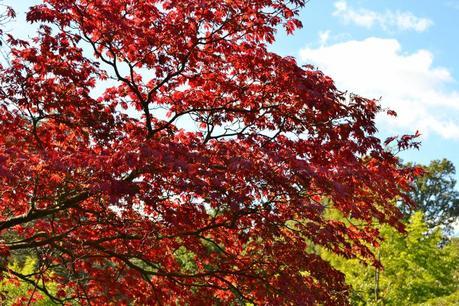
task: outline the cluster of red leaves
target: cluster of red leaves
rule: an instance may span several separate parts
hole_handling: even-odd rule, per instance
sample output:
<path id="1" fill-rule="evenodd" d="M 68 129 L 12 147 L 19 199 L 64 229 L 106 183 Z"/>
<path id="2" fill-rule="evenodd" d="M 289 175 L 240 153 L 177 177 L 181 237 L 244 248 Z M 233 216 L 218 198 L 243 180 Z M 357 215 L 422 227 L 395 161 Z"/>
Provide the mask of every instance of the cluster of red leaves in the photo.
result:
<path id="1" fill-rule="evenodd" d="M 35 40 L 27 42 L 9 38 L 13 49 L 10 67 L 2 68 L 0 75 L 0 212 L 1 254 L 29 251 L 38 256 L 41 272 L 31 276 L 16 275 L 56 301 L 65 302 L 75 299 L 84 304 L 187 304 L 192 305 L 247 302 L 276 305 L 346 304 L 347 289 L 343 275 L 307 248 L 318 244 L 344 256 L 374 259 L 367 245 L 377 244 L 378 234 L 371 225 L 374 220 L 400 227 L 401 214 L 391 202 L 401 197 L 408 188 L 412 170 L 400 167 L 399 162 L 375 136 L 375 116 L 381 109 L 375 101 L 356 96 L 347 96 L 336 89 L 331 79 L 311 67 L 299 67 L 294 60 L 268 52 L 265 44 L 273 41 L 276 26 L 283 25 L 289 33 L 301 25 L 295 17 L 304 0 L 162 0 L 45 0 L 43 4 L 31 8 L 27 20 L 43 24 Z M 345 215 L 369 223 L 366 227 L 358 228 L 324 217 L 325 203 L 331 203 Z M 180 118 L 195 122 L 199 128 L 184 130 L 175 126 Z M 62 290 L 54 297 L 43 280 L 57 282 Z M 108 79 L 110 86 L 102 93 L 96 89 Z M 166 119 L 158 109 L 167 111 Z"/>

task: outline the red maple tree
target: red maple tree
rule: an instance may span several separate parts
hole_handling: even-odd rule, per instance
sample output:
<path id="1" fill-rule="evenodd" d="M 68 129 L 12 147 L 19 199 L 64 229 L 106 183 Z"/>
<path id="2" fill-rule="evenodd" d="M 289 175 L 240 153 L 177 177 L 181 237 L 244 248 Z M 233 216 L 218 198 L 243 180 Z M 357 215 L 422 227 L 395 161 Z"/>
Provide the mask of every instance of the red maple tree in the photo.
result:
<path id="1" fill-rule="evenodd" d="M 36 38 L 26 41 L 7 36 L 11 48 L 10 63 L 0 70 L 0 247 L 2 276 L 27 282 L 56 302 L 99 305 L 112 304 L 183 305 L 236 304 L 248 302 L 269 305 L 347 304 L 347 289 L 343 275 L 309 249 L 317 244 L 343 256 L 374 260 L 368 245 L 377 244 L 378 234 L 371 224 L 374 220 L 400 227 L 401 214 L 391 201 L 405 196 L 413 170 L 401 167 L 399 161 L 376 136 L 375 115 L 382 110 L 376 101 L 338 91 L 331 79 L 313 67 L 299 67 L 294 59 L 269 52 L 266 45 L 273 42 L 276 28 L 282 25 L 289 33 L 302 25 L 295 17 L 306 0 L 46 0 L 28 11 L 28 22 L 40 24 Z M 39 260 L 36 273 L 24 276 L 6 265 L 15 254 L 32 254 Z M 359 228 L 325 217 L 326 205 L 332 205 L 344 215 L 368 224 Z M 406 147 L 411 139 L 407 136 L 398 141 L 401 148 Z M 51 290 L 46 284 L 57 283 L 60 290 Z"/>

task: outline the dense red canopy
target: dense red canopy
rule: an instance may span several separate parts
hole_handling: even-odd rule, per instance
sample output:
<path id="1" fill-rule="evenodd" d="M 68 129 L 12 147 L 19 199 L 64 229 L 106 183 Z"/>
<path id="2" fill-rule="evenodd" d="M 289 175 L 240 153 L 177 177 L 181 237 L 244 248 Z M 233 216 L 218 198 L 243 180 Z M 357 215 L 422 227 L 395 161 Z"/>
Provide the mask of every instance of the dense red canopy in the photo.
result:
<path id="1" fill-rule="evenodd" d="M 367 247 L 377 243 L 377 233 L 371 225 L 373 219 L 400 227 L 400 214 L 392 200 L 404 196 L 412 171 L 401 167 L 398 160 L 375 135 L 375 115 L 382 110 L 377 102 L 338 91 L 329 77 L 311 67 L 299 67 L 293 59 L 268 52 L 266 44 L 273 41 L 276 27 L 283 25 L 289 33 L 301 25 L 295 17 L 306 0 L 173 0 L 47 0 L 29 11 L 28 21 L 42 24 L 36 38 L 28 42 L 9 38 L 12 47 L 11 66 L 5 65 L 0 73 L 0 252 L 4 256 L 27 253 L 39 258 L 37 275 L 17 275 L 57 301 L 77 300 L 83 304 L 157 304 L 202 305 L 246 302 L 274 305 L 346 304 L 347 290 L 343 276 L 311 250 L 319 244 L 341 255 L 373 259 Z M 326 205 L 332 205 L 346 216 L 368 222 L 368 226 L 356 228 L 325 216 Z M 56 294 L 45 285 L 53 280 L 63 288 Z M 411 139 L 409 135 L 399 140 L 399 147 L 406 147 Z M 6 260 L 1 268 L 7 272 Z"/>

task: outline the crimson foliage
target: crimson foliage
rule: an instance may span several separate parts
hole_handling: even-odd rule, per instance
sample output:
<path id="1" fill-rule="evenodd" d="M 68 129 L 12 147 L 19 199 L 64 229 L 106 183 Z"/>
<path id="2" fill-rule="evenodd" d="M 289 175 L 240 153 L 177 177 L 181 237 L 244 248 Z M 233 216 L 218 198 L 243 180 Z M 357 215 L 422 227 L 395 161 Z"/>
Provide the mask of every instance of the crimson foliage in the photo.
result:
<path id="1" fill-rule="evenodd" d="M 398 160 L 375 135 L 375 115 L 382 110 L 376 101 L 338 91 L 329 77 L 311 67 L 299 67 L 293 58 L 279 56 L 266 49 L 280 25 L 289 33 L 302 25 L 295 17 L 306 0 L 46 0 L 28 11 L 27 21 L 41 25 L 35 39 L 24 41 L 9 37 L 11 65 L 1 68 L 0 79 L 0 253 L 5 257 L 17 254 L 33 254 L 39 261 L 36 274 L 24 275 L 12 270 L 2 261 L 4 276 L 28 282 L 57 302 L 65 303 L 74 300 L 84 304 L 166 304 L 195 305 L 240 303 L 302 305 L 347 303 L 347 290 L 343 276 L 308 248 L 319 244 L 338 254 L 375 260 L 367 246 L 378 243 L 378 232 L 370 225 L 375 220 L 401 228 L 401 214 L 391 201 L 405 196 L 413 170 L 401 167 Z M 328 202 L 344 214 L 369 224 L 359 229 L 323 216 Z M 412 137 L 398 139 L 400 148 L 406 148 Z M 177 122 L 193 123 L 192 128 L 178 128 Z M 46 283 L 57 283 L 60 290 L 50 290 Z"/>

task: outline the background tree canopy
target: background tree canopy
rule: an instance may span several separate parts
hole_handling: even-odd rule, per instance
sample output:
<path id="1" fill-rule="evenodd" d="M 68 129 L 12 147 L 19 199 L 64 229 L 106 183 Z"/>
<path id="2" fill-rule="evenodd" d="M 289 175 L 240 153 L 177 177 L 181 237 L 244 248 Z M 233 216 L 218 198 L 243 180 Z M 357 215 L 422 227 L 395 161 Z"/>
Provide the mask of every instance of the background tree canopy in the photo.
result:
<path id="1" fill-rule="evenodd" d="M 459 192 L 456 188 L 456 181 L 454 177 L 456 172 L 455 167 L 451 161 L 444 159 L 431 161 L 429 165 L 423 167 L 425 174 L 417 178 L 414 183 L 414 188 L 410 195 L 413 200 L 416 204 L 416 210 L 420 210 L 424 213 L 426 225 L 430 228 L 440 227 L 447 232 L 451 232 L 453 223 L 459 219 Z M 406 214 L 410 215 L 415 211 L 413 210 L 406 210 Z"/>
<path id="2" fill-rule="evenodd" d="M 332 264 L 346 275 L 346 281 L 352 288 L 351 300 L 353 305 L 416 305 L 422 303 L 426 305 L 436 305 L 442 301 L 450 301 L 442 305 L 454 305 L 458 302 L 459 282 L 459 247 L 458 240 L 454 239 L 445 246 L 439 247 L 443 239 L 441 230 L 429 231 L 421 212 L 416 212 L 409 219 L 404 235 L 387 226 L 380 226 L 383 241 L 380 247 L 374 250 L 381 261 L 382 269 L 363 264 L 357 259 L 347 259 L 325 252 L 321 253 L 324 257 L 329 259 Z"/>

